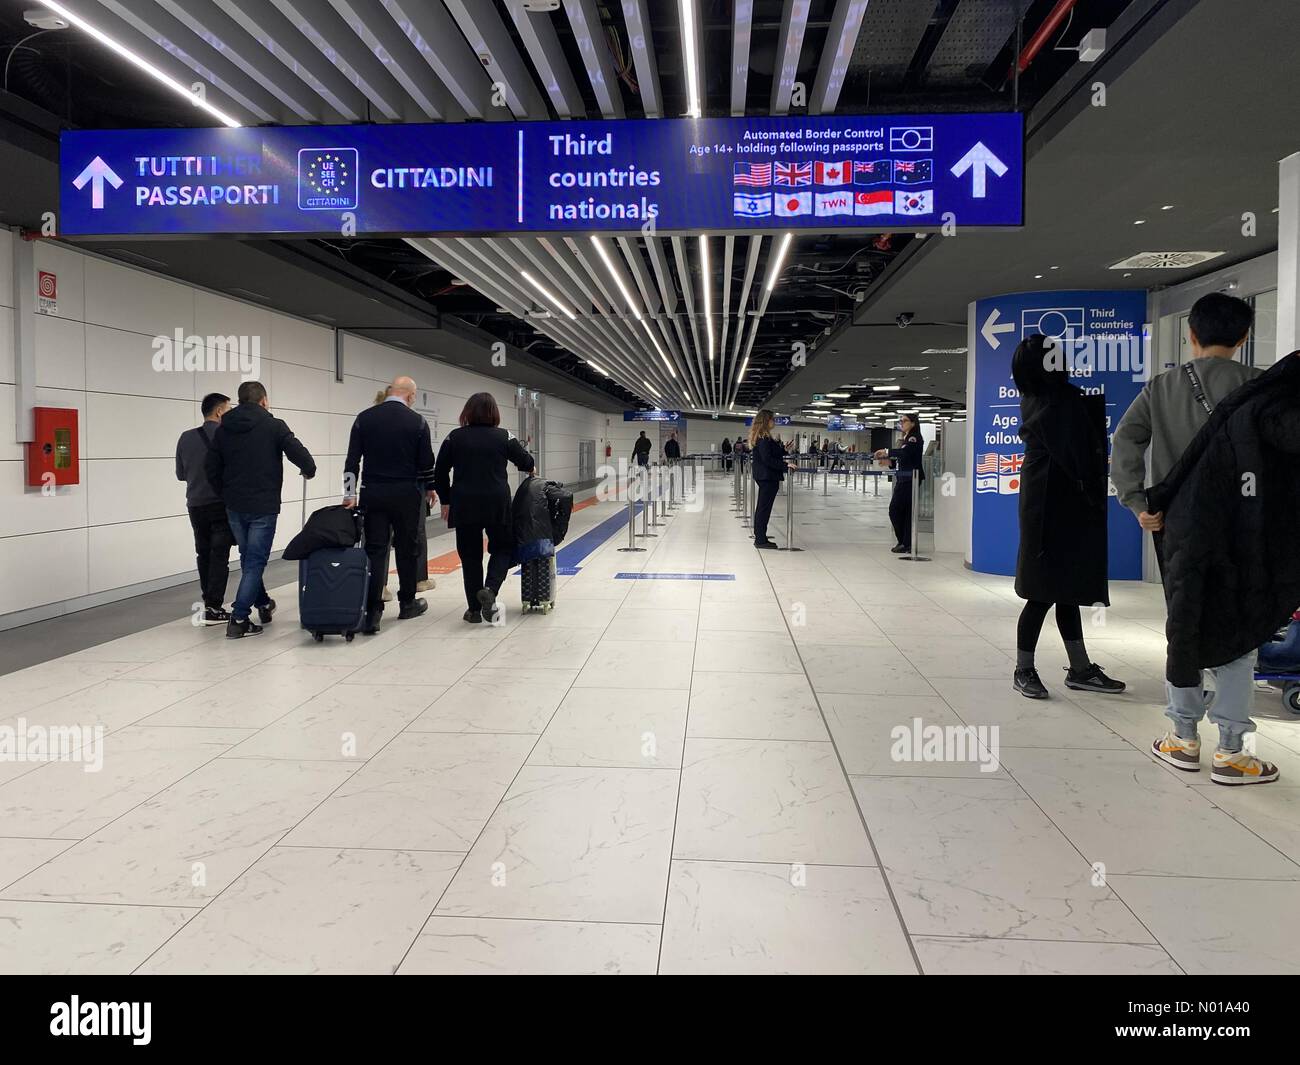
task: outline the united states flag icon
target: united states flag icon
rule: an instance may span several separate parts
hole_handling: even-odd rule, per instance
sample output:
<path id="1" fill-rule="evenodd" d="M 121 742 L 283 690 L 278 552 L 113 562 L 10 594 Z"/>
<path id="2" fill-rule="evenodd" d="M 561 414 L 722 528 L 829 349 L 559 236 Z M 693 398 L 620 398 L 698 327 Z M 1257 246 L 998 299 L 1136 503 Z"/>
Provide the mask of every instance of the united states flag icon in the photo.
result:
<path id="1" fill-rule="evenodd" d="M 735 185 L 762 187 L 771 185 L 772 179 L 772 163 L 735 163 L 734 180 Z"/>

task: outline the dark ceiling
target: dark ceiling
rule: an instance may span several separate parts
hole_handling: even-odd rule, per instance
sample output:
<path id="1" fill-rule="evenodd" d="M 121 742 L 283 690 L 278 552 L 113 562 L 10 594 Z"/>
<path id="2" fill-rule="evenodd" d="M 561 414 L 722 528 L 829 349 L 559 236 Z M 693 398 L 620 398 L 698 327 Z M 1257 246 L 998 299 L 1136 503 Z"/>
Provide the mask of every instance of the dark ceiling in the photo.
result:
<path id="1" fill-rule="evenodd" d="M 904 255 L 858 309 L 854 324 L 835 331 L 804 369 L 785 380 L 768 401 L 780 410 L 796 409 L 815 395 L 888 365 L 926 365 L 929 370 L 900 375 L 900 385 L 965 402 L 965 355 L 921 356 L 924 349 L 965 347 L 967 302 L 1006 292 L 1077 288 L 1156 288 L 1173 285 L 1271 251 L 1277 246 L 1278 160 L 1300 149 L 1300 66 L 1272 62 L 1266 79 L 1259 74 L 1260 41 L 1300 36 L 1300 5 L 1203 0 L 1156 6 L 1134 31 L 1135 39 L 1087 72 L 1085 92 L 1062 110 L 1049 98 L 1028 114 L 1026 226 L 1020 231 L 931 236 Z M 1111 270 L 1110 266 L 1140 251 L 1222 251 L 1224 255 L 1189 269 Z M 919 322 L 954 322 L 922 332 L 893 324 L 906 311 Z M 1106 84 L 1105 106 L 1091 106 L 1091 84 Z M 1253 235 L 1244 235 L 1243 212 L 1251 212 L 1256 223 Z"/>
<path id="2" fill-rule="evenodd" d="M 1129 7 L 1129 0 L 1082 0 L 1018 79 L 1008 77 L 1015 55 L 1057 4 L 1054 0 L 871 0 L 866 11 L 838 104 L 838 113 L 1028 109 L 1079 63 L 1069 47 L 1092 27 L 1109 26 Z M 32 137 L 50 137 L 60 126 L 137 127 L 197 124 L 195 109 L 159 90 L 150 80 L 74 29 L 35 35 L 22 18 L 23 2 L 8 0 L 0 6 L 0 52 L 8 58 L 7 89 L 19 99 L 0 96 L 11 129 Z M 769 396 L 788 373 L 792 342 L 812 344 L 847 324 L 896 259 L 917 251 L 911 233 L 842 233 L 796 236 L 780 283 L 772 292 L 736 402 L 737 409 L 752 407 Z M 344 284 L 373 277 L 405 293 L 444 323 L 464 323 L 469 332 L 503 340 L 586 389 L 600 389 L 614 406 L 639 404 L 634 394 L 588 368 L 582 357 L 498 306 L 402 241 L 340 238 L 312 243 L 325 257 L 345 266 Z M 705 114 L 730 114 L 733 0 L 696 0 L 702 24 Z M 749 114 L 769 114 L 785 0 L 753 0 L 745 108 Z M 678 0 L 648 0 L 646 6 L 666 115 L 681 114 L 686 107 Z M 619 77 L 618 88 L 628 117 L 643 115 L 621 4 L 606 1 L 596 5 Z M 837 0 L 811 0 L 796 75 L 811 86 L 832 23 Z M 570 22 L 558 13 L 553 24 L 590 117 L 601 115 Z M 668 257 L 672 285 L 699 290 L 698 261 L 687 259 L 689 276 L 680 276 L 675 256 Z M 187 264 L 203 258 L 174 251 L 167 257 L 173 276 L 198 281 Z M 739 292 L 745 265 L 744 242 L 737 242 L 732 271 L 733 301 Z M 19 190 L 0 188 L 0 217 L 15 217 L 4 201 L 27 203 Z M 521 54 L 528 55 L 502 0 L 493 1 Z M 917 304 L 919 320 L 951 318 L 952 302 L 946 301 L 941 315 Z M 47 128 L 16 115 L 35 104 Z M 856 329 L 845 350 L 871 347 Z M 1003 234 L 980 239 L 1019 244 L 1022 234 Z M 776 242 L 768 240 L 757 271 L 761 274 Z M 26 192 L 31 197 L 30 158 L 24 157 Z M 54 201 L 53 189 L 36 197 L 41 203 Z M 755 309 L 759 294 L 752 290 L 747 313 Z M 277 304 L 284 293 L 272 291 L 266 297 Z"/>

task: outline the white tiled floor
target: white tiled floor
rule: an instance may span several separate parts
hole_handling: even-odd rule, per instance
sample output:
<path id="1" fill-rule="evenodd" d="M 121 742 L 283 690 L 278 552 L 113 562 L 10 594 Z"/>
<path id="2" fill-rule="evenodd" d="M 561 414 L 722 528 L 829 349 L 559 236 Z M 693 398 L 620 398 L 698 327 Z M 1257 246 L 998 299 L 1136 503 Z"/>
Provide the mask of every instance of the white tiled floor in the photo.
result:
<path id="1" fill-rule="evenodd" d="M 283 607 L 265 637 L 233 644 L 182 620 L 0 678 L 1 725 L 102 725 L 108 732 L 102 772 L 86 774 L 78 763 L 0 762 L 0 972 L 876 972 L 1298 972 L 1300 964 L 1300 725 L 1269 692 L 1258 695 L 1259 751 L 1283 765 L 1283 781 L 1263 788 L 1223 789 L 1153 762 L 1144 750 L 1162 723 L 1163 600 L 1154 586 L 1113 586 L 1113 608 L 1087 619 L 1092 656 L 1131 687 L 1118 699 L 1069 692 L 1059 683 L 1065 655 L 1049 623 L 1039 655 L 1052 701 L 1032 704 L 1009 691 L 1017 601 L 1009 579 L 971 573 L 952 555 L 915 565 L 890 556 L 884 494 L 800 492 L 799 553 L 755 552 L 730 507 L 729 482 L 709 479 L 702 508 L 676 511 L 645 554 L 624 554 L 616 533 L 562 581 L 554 614 L 519 616 L 512 582 L 504 626 L 464 626 L 458 572 L 441 578 L 425 618 L 387 622 L 379 637 L 315 644 L 296 627 L 293 587 L 276 590 Z M 892 729 L 922 724 L 997 726 L 999 765 L 990 773 L 973 760 L 899 760 Z M 734 582 L 615 580 L 628 570 L 734 573 Z M 611 503 L 575 514 L 573 537 L 617 512 Z"/>

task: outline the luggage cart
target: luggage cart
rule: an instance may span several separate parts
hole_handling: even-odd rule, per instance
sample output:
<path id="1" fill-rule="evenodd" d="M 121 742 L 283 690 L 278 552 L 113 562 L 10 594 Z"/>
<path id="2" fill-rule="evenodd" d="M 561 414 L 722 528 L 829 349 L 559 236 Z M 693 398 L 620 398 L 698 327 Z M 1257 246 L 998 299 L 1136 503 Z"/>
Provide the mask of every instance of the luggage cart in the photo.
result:
<path id="1" fill-rule="evenodd" d="M 1281 690 L 1283 704 L 1292 714 L 1300 716 L 1300 610 L 1293 617 L 1282 639 L 1272 641 L 1261 648 L 1254 677 L 1256 681 L 1267 683 Z"/>

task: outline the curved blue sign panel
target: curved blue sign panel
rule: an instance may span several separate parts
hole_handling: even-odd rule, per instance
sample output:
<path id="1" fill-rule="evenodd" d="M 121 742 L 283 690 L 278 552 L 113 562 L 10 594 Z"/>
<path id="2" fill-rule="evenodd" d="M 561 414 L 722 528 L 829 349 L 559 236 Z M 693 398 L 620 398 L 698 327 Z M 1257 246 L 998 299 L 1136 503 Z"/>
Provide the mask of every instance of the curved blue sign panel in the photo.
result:
<path id="1" fill-rule="evenodd" d="M 1058 291 L 1012 294 L 976 301 L 974 328 L 974 390 L 967 400 L 974 441 L 968 472 L 972 489 L 972 567 L 979 572 L 1014 575 L 1019 537 L 1018 509 L 1023 443 L 1019 436 L 1020 399 L 1011 375 L 1011 357 L 1021 338 L 1040 332 L 1057 340 L 1057 347 L 1077 386 L 1105 396 L 1108 439 L 1143 386 L 1147 369 L 1146 292 L 1139 291 Z M 1108 518 L 1109 577 L 1117 581 L 1142 579 L 1142 536 L 1136 521 L 1111 491 Z"/>
<path id="2" fill-rule="evenodd" d="M 1019 113 L 937 115 L 719 118 L 709 119 L 164 129 L 124 131 L 69 131 L 61 134 L 60 229 L 68 235 L 445 234 L 536 232 L 638 231 L 651 219 L 658 231 L 926 228 L 1019 226 L 1023 219 L 1023 124 Z"/>

